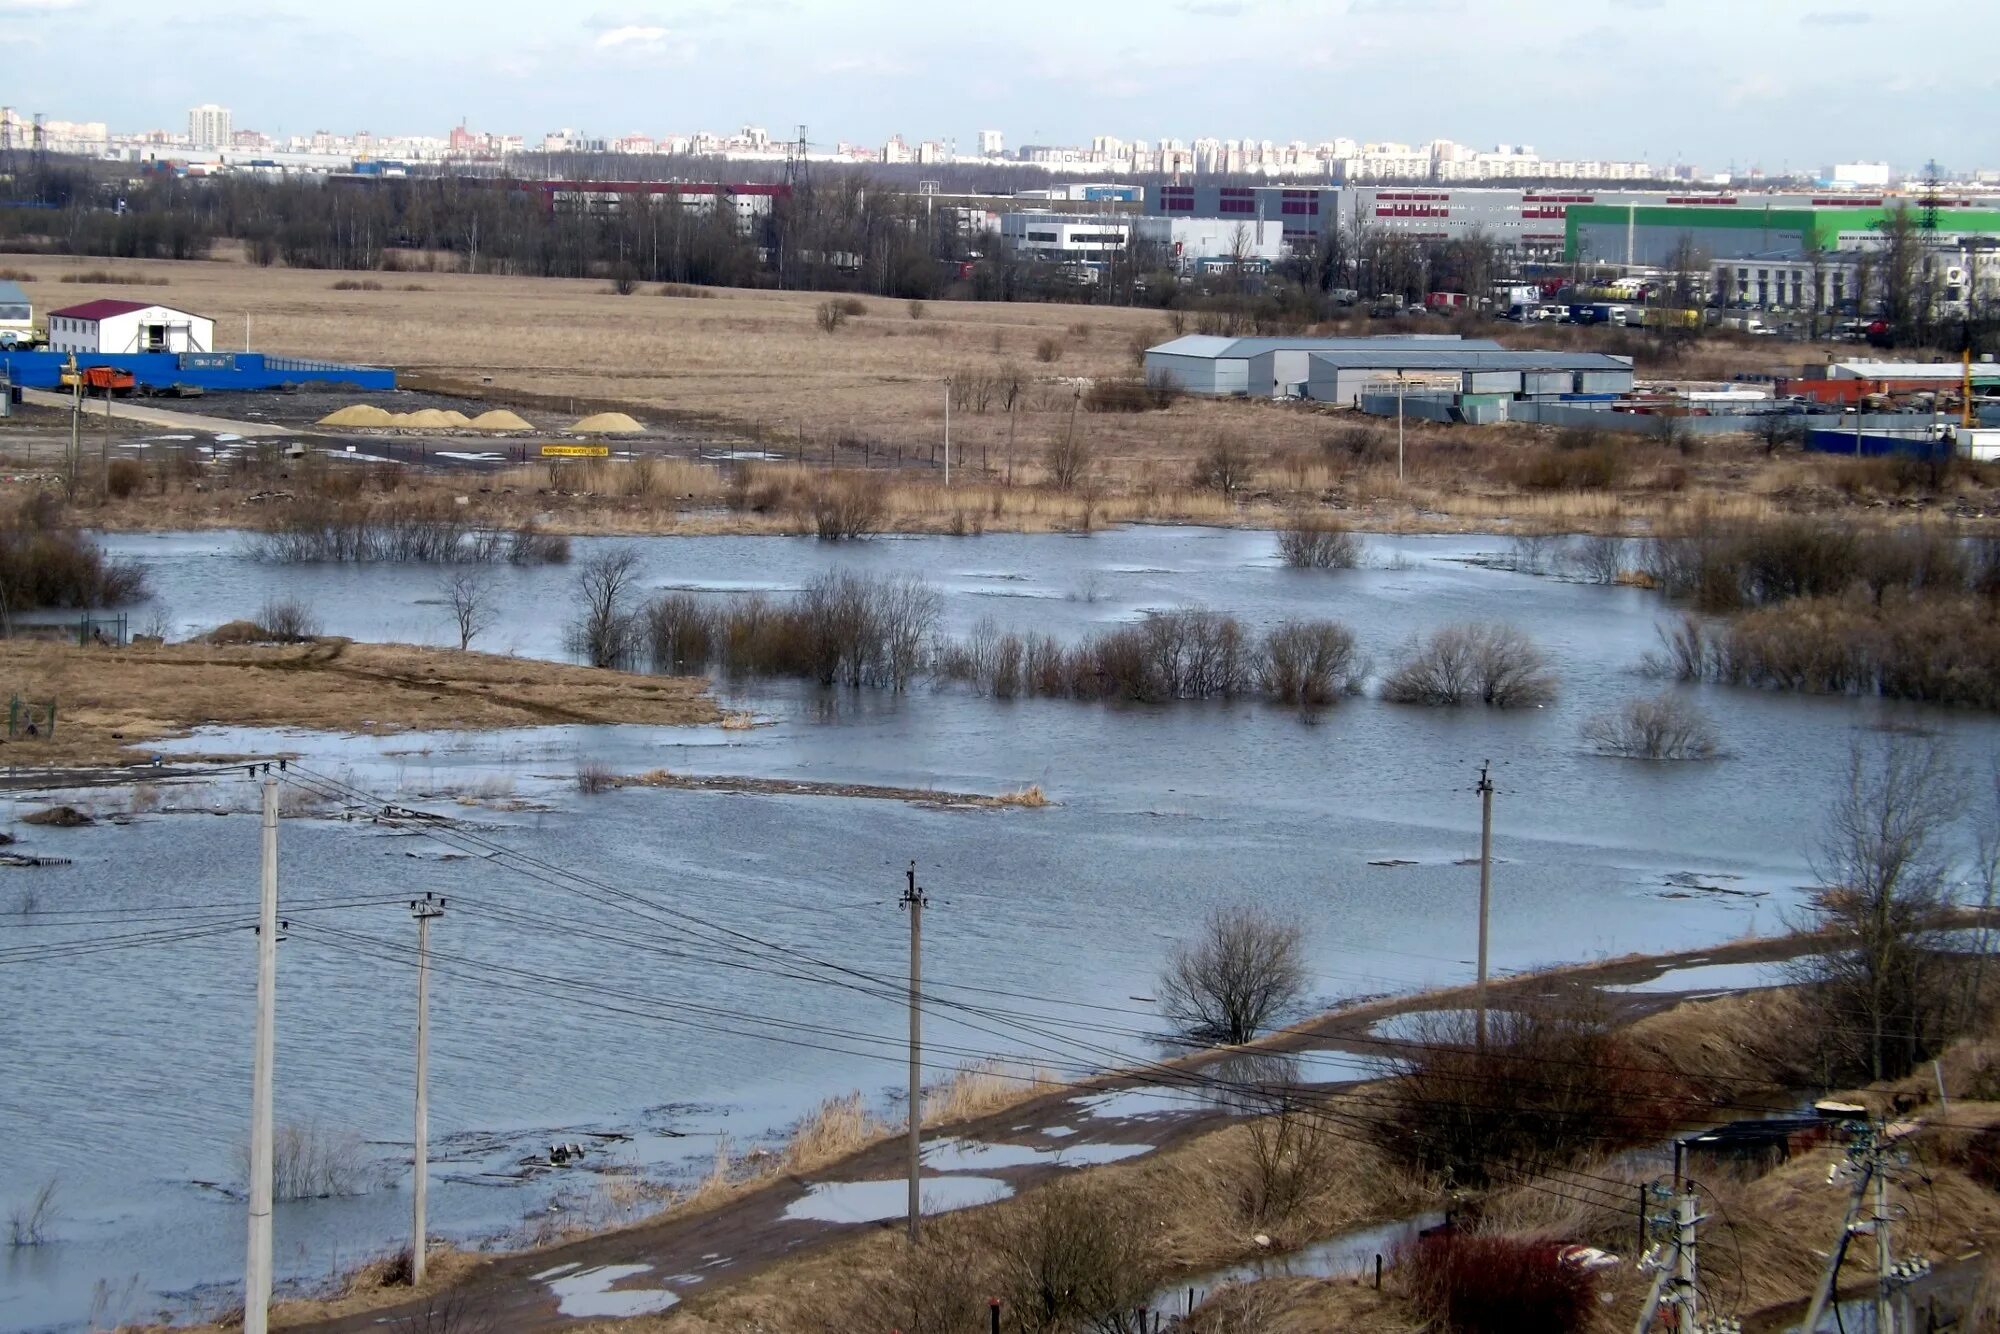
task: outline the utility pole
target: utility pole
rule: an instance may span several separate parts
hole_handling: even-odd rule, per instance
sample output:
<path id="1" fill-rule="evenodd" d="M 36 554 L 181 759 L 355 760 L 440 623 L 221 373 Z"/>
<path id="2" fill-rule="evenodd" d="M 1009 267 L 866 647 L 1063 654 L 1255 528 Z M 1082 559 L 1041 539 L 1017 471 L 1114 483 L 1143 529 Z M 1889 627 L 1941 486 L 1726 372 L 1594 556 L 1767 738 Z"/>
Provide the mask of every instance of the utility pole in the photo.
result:
<path id="1" fill-rule="evenodd" d="M 1678 1199 L 1675 1212 L 1676 1250 L 1674 1289 L 1677 1334 L 1697 1334 L 1698 1291 L 1696 1282 L 1697 1264 L 1696 1242 L 1697 1196 L 1690 1186 Z"/>
<path id="2" fill-rule="evenodd" d="M 1875 1334 L 1895 1334 L 1898 1328 L 1895 1322 L 1892 1300 L 1893 1277 L 1889 1211 L 1887 1206 L 1886 1177 L 1879 1167 L 1873 1172 L 1873 1224 L 1875 1243 L 1877 1280 L 1875 1302 Z"/>
<path id="3" fill-rule="evenodd" d="M 948 379 L 945 383 L 944 407 L 944 483 L 948 490 L 951 483 L 951 440 L 950 436 L 951 414 L 951 384 Z"/>
<path id="4" fill-rule="evenodd" d="M 1476 789 L 1481 799 L 1481 823 L 1476 1001 L 1476 1048 L 1483 1053 L 1487 1042 L 1487 1001 L 1488 955 L 1491 872 L 1492 803 L 1494 788 L 1490 776 L 1490 762 L 1482 764 Z"/>
<path id="5" fill-rule="evenodd" d="M 423 899 L 411 901 L 410 908 L 418 927 L 417 1002 L 415 1075 L 415 1103 L 413 1133 L 413 1200 L 411 1257 L 411 1286 L 421 1286 L 425 1278 L 427 1243 L 426 1217 L 427 1199 L 427 1113 L 429 928 L 432 921 L 444 915 L 446 901 L 426 893 Z"/>
<path id="6" fill-rule="evenodd" d="M 1398 475 L 1399 487 L 1405 482 L 1405 426 L 1404 403 L 1405 381 L 1403 372 L 1399 370 L 1397 374 L 1397 429 L 1398 451 Z"/>
<path id="7" fill-rule="evenodd" d="M 249 1170 L 248 1240 L 245 1275 L 244 1334 L 268 1334 L 268 1314 L 272 1283 L 273 1123 L 273 1081 L 278 879 L 277 841 L 278 821 L 278 788 L 268 769 L 262 782 L 261 885 L 258 937 L 257 1011 L 253 1055 L 253 1096 Z"/>
<path id="8" fill-rule="evenodd" d="M 921 1241 L 920 1163 L 922 1118 L 921 1049 L 921 930 L 922 912 L 927 903 L 924 890 L 916 884 L 915 862 L 911 861 L 907 874 L 907 888 L 899 904 L 908 910 L 910 927 L 908 1016 L 909 1020 L 908 1123 L 908 1237 L 913 1246 Z"/>

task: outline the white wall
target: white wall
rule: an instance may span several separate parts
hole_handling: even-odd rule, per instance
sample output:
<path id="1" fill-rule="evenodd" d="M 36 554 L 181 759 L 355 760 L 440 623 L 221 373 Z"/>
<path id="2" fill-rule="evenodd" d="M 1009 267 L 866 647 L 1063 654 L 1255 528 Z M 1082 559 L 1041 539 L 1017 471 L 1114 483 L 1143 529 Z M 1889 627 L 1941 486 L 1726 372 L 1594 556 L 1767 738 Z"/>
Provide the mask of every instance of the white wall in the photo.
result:
<path id="1" fill-rule="evenodd" d="M 157 350 L 175 353 L 214 351 L 213 321 L 170 308 L 155 306 L 109 317 L 96 323 L 51 316 L 49 323 L 49 348 L 54 351 L 100 354 L 121 354 Z M 158 347 L 149 346 L 145 333 L 150 326 L 161 326 L 164 335 Z"/>

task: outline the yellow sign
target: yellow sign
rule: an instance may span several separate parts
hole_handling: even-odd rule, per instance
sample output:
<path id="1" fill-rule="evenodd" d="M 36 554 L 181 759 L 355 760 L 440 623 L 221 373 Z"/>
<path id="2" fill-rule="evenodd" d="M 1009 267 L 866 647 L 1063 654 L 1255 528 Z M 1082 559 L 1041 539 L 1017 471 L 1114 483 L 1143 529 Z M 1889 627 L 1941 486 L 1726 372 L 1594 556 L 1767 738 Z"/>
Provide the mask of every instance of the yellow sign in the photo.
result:
<path id="1" fill-rule="evenodd" d="M 545 457 L 577 457 L 600 458 L 609 456 L 609 447 L 602 445 L 568 445 L 542 444 L 540 448 L 540 456 Z"/>

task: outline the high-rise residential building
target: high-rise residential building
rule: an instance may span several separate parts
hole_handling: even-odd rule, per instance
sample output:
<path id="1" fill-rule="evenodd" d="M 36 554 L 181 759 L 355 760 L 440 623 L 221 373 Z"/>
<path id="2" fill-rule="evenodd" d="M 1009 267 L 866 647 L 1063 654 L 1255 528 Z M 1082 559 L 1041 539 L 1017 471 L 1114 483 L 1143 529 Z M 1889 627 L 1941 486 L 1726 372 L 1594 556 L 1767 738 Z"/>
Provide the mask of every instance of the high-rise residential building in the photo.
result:
<path id="1" fill-rule="evenodd" d="M 226 148 L 232 146 L 232 112 L 227 108 L 213 104 L 206 104 L 191 109 L 188 114 L 188 136 L 191 146 L 198 148 Z"/>
<path id="2" fill-rule="evenodd" d="M 994 129 L 980 130 L 978 136 L 979 152 L 982 157 L 998 157 L 1004 153 L 1004 140 L 1002 131 Z"/>

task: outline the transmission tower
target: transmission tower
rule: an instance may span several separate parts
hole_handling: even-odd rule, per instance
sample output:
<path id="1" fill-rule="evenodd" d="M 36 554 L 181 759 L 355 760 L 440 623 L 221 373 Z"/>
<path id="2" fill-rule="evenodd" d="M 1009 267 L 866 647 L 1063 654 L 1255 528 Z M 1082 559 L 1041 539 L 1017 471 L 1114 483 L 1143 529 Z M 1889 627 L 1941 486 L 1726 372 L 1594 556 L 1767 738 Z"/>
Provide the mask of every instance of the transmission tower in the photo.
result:
<path id="1" fill-rule="evenodd" d="M 1924 190 L 1920 200 L 1920 227 L 1927 233 L 1935 233 L 1938 229 L 1939 211 L 1941 203 L 1939 195 L 1940 169 L 1936 161 L 1933 159 L 1926 164 L 1924 179 Z"/>

